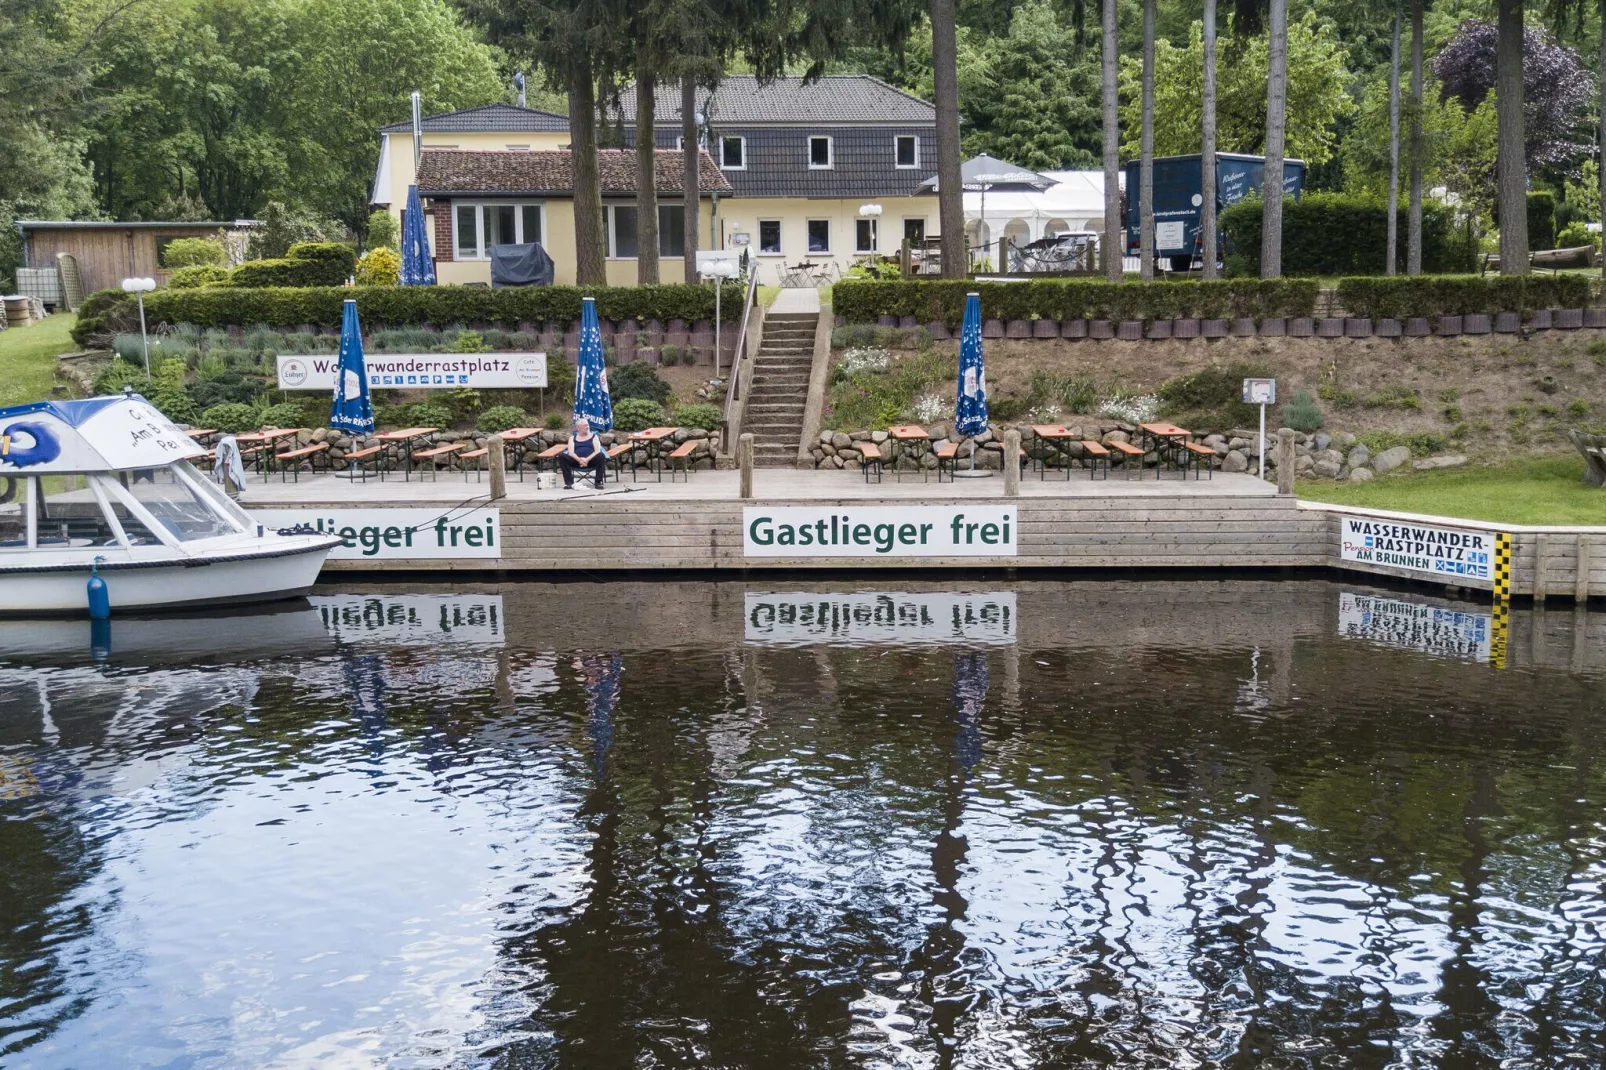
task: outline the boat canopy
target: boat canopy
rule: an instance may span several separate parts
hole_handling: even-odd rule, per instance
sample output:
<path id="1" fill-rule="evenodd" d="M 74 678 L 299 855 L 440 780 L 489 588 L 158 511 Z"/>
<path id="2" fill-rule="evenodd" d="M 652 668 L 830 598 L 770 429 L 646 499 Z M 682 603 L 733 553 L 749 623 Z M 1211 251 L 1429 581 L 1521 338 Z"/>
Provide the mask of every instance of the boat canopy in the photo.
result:
<path id="1" fill-rule="evenodd" d="M 151 469 L 203 454 L 207 451 L 140 395 L 128 394 L 74 401 L 49 401 L 0 409 L 0 474 L 40 475 Z"/>

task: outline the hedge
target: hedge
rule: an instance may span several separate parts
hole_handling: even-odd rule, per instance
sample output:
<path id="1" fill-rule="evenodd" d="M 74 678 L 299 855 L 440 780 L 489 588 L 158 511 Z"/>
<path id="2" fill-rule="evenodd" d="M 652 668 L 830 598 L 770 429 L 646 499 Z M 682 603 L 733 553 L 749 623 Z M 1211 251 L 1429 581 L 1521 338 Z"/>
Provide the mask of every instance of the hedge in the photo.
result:
<path id="1" fill-rule="evenodd" d="M 145 305 L 148 323 L 191 323 L 204 328 L 265 326 L 283 329 L 303 326 L 339 328 L 345 298 L 355 298 L 365 332 L 388 327 L 472 325 L 486 324 L 515 329 L 523 322 L 568 324 L 580 318 L 583 296 L 595 296 L 600 317 L 612 320 L 713 321 L 716 291 L 710 286 L 678 284 L 642 287 L 526 287 L 499 289 L 455 286 L 411 287 L 224 288 L 162 289 L 146 296 Z M 138 328 L 134 300 L 120 291 L 101 291 L 88 298 L 72 334 L 82 345 L 95 335 Z M 726 323 L 740 319 L 742 300 L 724 300 L 721 310 Z"/>
<path id="2" fill-rule="evenodd" d="M 1340 303 L 1351 316 L 1362 318 L 1394 318 L 1523 312 L 1539 309 L 1576 309 L 1590 305 L 1590 279 L 1579 275 L 1531 275 L 1521 276 L 1439 276 L 1342 278 L 1336 292 Z"/>
<path id="3" fill-rule="evenodd" d="M 1318 282 L 1308 279 L 1246 279 L 1142 283 L 1076 279 L 1046 279 L 1023 282 L 931 281 L 855 281 L 838 283 L 833 290 L 833 310 L 851 323 L 874 323 L 879 316 L 913 317 L 920 324 L 940 322 L 951 330 L 960 327 L 967 293 L 980 293 L 983 318 L 1003 320 L 1045 319 L 1062 321 L 1083 319 L 1124 320 L 1189 318 L 1292 317 L 1312 316 L 1318 292 Z"/>
<path id="4" fill-rule="evenodd" d="M 1383 275 L 1387 258 L 1387 210 L 1384 201 L 1355 195 L 1327 193 L 1308 193 L 1283 205 L 1282 272 L 1288 276 Z M 1454 226 L 1451 210 L 1439 202 L 1423 202 L 1422 270 L 1431 273 L 1470 271 L 1474 250 L 1467 245 L 1465 234 Z M 1262 232 L 1262 200 L 1251 196 L 1222 211 L 1219 224 L 1226 239 L 1226 255 L 1230 275 L 1258 275 Z M 1399 270 L 1405 270 L 1407 214 L 1403 207 L 1397 213 Z"/>

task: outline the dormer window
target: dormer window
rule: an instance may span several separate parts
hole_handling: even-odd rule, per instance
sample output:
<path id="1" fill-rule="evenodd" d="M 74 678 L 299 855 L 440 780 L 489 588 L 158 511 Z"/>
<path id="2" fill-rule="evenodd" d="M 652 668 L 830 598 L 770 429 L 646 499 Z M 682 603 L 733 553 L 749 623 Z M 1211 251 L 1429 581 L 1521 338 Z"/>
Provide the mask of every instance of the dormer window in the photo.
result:
<path id="1" fill-rule="evenodd" d="M 809 141 L 809 169 L 829 169 L 833 167 L 833 149 L 832 138 L 828 136 L 810 136 Z"/>
<path id="2" fill-rule="evenodd" d="M 895 166 L 899 169 L 912 169 L 918 167 L 919 159 L 919 151 L 918 138 L 913 135 L 900 135 L 895 138 Z"/>
<path id="3" fill-rule="evenodd" d="M 721 153 L 720 165 L 723 170 L 745 170 L 745 138 L 738 136 L 725 136 L 720 139 Z"/>

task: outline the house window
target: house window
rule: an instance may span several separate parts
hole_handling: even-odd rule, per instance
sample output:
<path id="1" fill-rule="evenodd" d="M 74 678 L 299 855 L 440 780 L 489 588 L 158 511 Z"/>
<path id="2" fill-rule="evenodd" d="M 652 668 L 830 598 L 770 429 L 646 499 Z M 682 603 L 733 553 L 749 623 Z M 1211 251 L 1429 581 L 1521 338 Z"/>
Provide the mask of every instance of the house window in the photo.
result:
<path id="1" fill-rule="evenodd" d="M 919 149 L 918 137 L 912 135 L 900 135 L 895 138 L 895 166 L 900 169 L 911 169 L 918 167 Z"/>
<path id="2" fill-rule="evenodd" d="M 806 223 L 808 253 L 830 254 L 830 221 L 826 219 L 810 219 Z"/>
<path id="3" fill-rule="evenodd" d="M 630 259 L 639 256 L 639 219 L 637 205 L 615 205 L 607 207 L 604 217 L 608 257 L 616 259 Z M 661 257 L 685 257 L 685 216 L 683 204 L 659 205 L 659 252 Z"/>
<path id="4" fill-rule="evenodd" d="M 833 167 L 833 147 L 832 138 L 828 136 L 810 136 L 809 141 L 809 169 L 829 169 Z"/>
<path id="5" fill-rule="evenodd" d="M 904 238 L 912 244 L 919 244 L 925 241 L 924 217 L 918 218 L 905 218 L 903 222 Z"/>
<path id="6" fill-rule="evenodd" d="M 856 253 L 874 253 L 877 248 L 877 220 L 870 218 L 861 218 L 856 221 Z"/>
<path id="7" fill-rule="evenodd" d="M 759 254 L 778 255 L 782 253 L 781 221 L 776 219 L 759 220 Z"/>
<path id="8" fill-rule="evenodd" d="M 740 136 L 727 136 L 721 138 L 721 168 L 728 170 L 740 170 L 745 169 L 745 138 Z"/>
<path id="9" fill-rule="evenodd" d="M 453 244 L 456 260 L 488 259 L 492 247 L 497 245 L 538 243 L 542 241 L 544 232 L 543 205 L 533 202 L 470 202 L 456 201 L 453 206 Z"/>

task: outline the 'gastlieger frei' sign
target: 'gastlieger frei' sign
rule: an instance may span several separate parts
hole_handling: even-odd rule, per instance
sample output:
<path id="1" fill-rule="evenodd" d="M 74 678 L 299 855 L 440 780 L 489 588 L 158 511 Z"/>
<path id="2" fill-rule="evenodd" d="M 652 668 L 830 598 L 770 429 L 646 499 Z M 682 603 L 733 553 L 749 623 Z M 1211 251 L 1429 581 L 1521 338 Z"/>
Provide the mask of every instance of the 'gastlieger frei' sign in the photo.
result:
<path id="1" fill-rule="evenodd" d="M 530 389 L 547 387 L 547 361 L 545 352 L 493 352 L 489 353 L 367 354 L 364 361 L 371 389 Z M 282 355 L 277 358 L 278 387 L 284 390 L 333 391 L 338 362 L 338 354 Z"/>
<path id="2" fill-rule="evenodd" d="M 1343 516 L 1341 520 L 1341 560 L 1383 566 L 1438 576 L 1462 577 L 1471 580 L 1491 581 L 1495 534 L 1487 531 L 1438 527 L 1369 517 Z"/>
<path id="3" fill-rule="evenodd" d="M 316 509 L 251 509 L 251 516 L 271 530 L 285 530 L 301 525 L 341 537 L 343 545 L 331 551 L 330 560 L 494 559 L 502 557 L 498 509 L 455 510 L 436 508 Z"/>
<path id="4" fill-rule="evenodd" d="M 1018 527 L 1015 507 L 966 503 L 940 506 L 822 506 L 816 507 L 770 506 L 745 507 L 743 521 L 745 557 L 1012 557 L 1017 555 Z"/>

